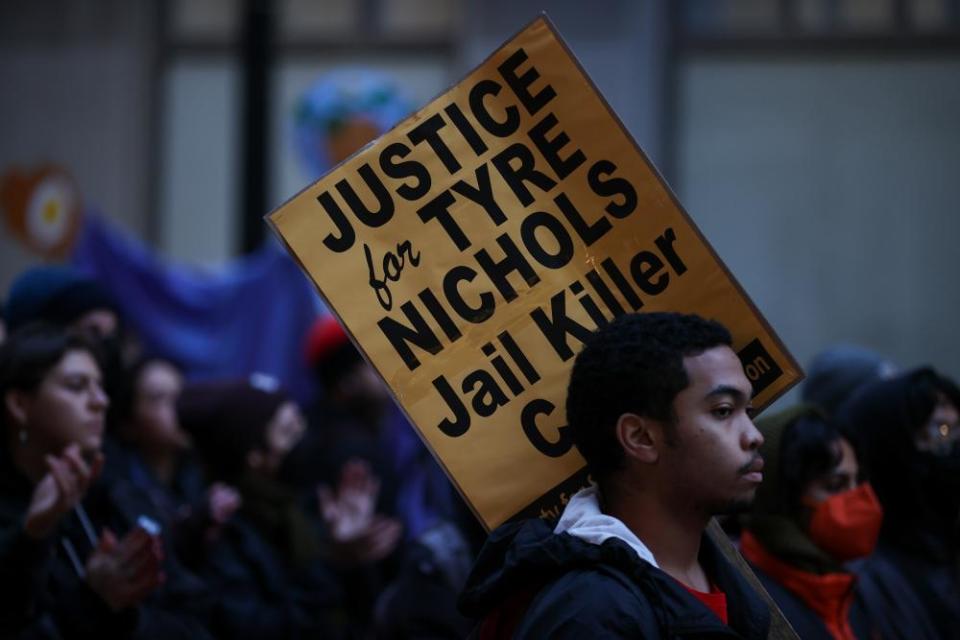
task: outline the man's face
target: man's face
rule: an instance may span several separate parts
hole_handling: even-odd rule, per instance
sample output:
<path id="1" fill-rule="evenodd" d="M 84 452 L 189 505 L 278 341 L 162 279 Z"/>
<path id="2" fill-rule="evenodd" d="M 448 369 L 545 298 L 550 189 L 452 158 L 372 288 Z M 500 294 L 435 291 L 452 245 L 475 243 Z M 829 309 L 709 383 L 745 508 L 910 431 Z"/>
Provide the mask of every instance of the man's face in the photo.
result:
<path id="1" fill-rule="evenodd" d="M 684 358 L 684 364 L 690 383 L 674 400 L 673 407 L 676 418 L 673 443 L 661 451 L 660 463 L 664 468 L 668 498 L 690 507 L 699 514 L 712 515 L 744 509 L 750 505 L 762 479 L 762 458 L 758 455 L 763 438 L 749 417 L 752 386 L 744 373 L 741 362 L 729 347 L 721 346 L 707 350 L 700 355 Z"/>

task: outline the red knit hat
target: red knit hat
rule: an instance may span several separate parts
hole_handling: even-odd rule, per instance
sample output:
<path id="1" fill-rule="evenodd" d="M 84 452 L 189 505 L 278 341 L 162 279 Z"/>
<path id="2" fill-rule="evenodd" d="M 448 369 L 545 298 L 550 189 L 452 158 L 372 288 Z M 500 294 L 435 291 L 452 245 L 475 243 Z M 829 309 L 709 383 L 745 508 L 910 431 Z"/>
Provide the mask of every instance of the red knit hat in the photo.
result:
<path id="1" fill-rule="evenodd" d="M 328 315 L 318 318 L 310 328 L 306 343 L 306 357 L 309 364 L 314 366 L 326 359 L 336 350 L 344 344 L 349 342 L 349 338 L 346 332 L 334 316 Z"/>
<path id="2" fill-rule="evenodd" d="M 308 364 L 316 371 L 324 385 L 328 387 L 335 383 L 338 377 L 356 364 L 363 361 L 361 354 L 351 342 L 345 330 L 334 316 L 328 315 L 317 319 L 309 331 L 306 343 L 305 353 Z"/>

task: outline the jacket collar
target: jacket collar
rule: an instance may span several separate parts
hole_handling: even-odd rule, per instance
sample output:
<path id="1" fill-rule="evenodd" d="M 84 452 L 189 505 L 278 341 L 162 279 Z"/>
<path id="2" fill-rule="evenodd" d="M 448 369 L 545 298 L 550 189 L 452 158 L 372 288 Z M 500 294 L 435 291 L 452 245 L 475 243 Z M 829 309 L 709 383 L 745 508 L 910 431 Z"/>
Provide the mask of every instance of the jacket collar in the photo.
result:
<path id="1" fill-rule="evenodd" d="M 558 523 L 554 529 L 555 534 L 566 533 L 585 542 L 596 545 L 601 545 L 610 538 L 619 539 L 636 552 L 638 557 L 655 567 L 659 567 L 652 552 L 621 520 L 600 511 L 598 490 L 594 485 L 577 492 L 568 502 Z"/>
<path id="2" fill-rule="evenodd" d="M 841 571 L 830 573 L 817 573 L 802 569 L 783 560 L 763 547 L 763 543 L 749 531 L 745 531 L 741 538 L 742 554 L 754 565 L 796 596 L 812 610 L 828 628 L 834 637 L 843 638 L 854 638 L 854 633 L 849 621 L 849 610 L 852 603 L 855 578 L 851 573 Z"/>
<path id="3" fill-rule="evenodd" d="M 615 571 L 629 579 L 629 583 L 662 614 L 661 623 L 673 634 L 690 637 L 701 637 L 713 634 L 764 640 L 771 620 L 767 606 L 726 559 L 708 536 L 704 535 L 701 545 L 700 560 L 705 570 L 720 590 L 727 594 L 729 627 L 724 626 L 711 611 L 674 579 L 641 557 L 636 550 L 620 537 L 610 536 L 598 545 L 566 532 L 555 534 L 551 525 L 537 518 L 507 524 L 493 531 L 479 556 L 459 601 L 461 611 L 470 617 L 481 618 L 500 607 L 514 594 L 522 590 L 537 591 L 568 571 L 593 567 L 599 571 Z"/>
<path id="4" fill-rule="evenodd" d="M 678 610 L 689 604 L 686 597 L 693 598 L 678 582 L 660 569 L 652 552 L 620 519 L 601 513 L 597 486 L 591 486 L 580 491 L 571 498 L 554 530 L 555 535 L 565 533 L 591 545 L 602 546 L 609 541 L 618 546 L 624 545 L 634 552 L 640 561 L 631 563 L 636 573 L 648 574 L 656 579 L 660 591 L 672 593 Z M 740 574 L 726 560 L 708 535 L 703 535 L 699 560 L 707 573 L 721 591 L 727 594 L 729 623 L 736 628 L 765 628 L 769 623 L 769 612 Z M 678 616 L 678 627 L 691 627 L 710 626 L 714 618 L 702 616 L 709 611 L 703 606 L 699 616 Z"/>

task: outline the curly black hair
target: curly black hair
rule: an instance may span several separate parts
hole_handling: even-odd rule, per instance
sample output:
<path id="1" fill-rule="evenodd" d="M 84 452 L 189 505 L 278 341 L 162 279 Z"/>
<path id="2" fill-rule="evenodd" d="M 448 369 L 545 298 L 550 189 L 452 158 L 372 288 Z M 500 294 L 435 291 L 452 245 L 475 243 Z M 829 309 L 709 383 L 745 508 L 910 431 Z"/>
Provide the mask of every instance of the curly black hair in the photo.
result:
<path id="1" fill-rule="evenodd" d="M 732 346 L 732 339 L 728 330 L 718 322 L 690 314 L 655 312 L 623 315 L 592 334 L 575 360 L 567 392 L 566 409 L 568 423 L 576 445 L 595 477 L 601 478 L 623 467 L 624 454 L 615 434 L 615 426 L 620 416 L 629 413 L 650 417 L 670 425 L 675 421 L 673 402 L 678 393 L 690 385 L 682 358 L 698 355 L 716 346 Z"/>

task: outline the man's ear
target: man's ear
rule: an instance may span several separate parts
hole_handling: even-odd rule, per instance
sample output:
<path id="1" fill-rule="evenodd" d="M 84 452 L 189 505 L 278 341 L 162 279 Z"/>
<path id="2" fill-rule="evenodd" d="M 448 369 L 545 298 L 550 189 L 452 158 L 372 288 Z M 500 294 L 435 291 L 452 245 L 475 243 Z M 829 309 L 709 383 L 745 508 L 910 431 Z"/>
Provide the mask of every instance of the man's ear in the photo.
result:
<path id="1" fill-rule="evenodd" d="M 9 389 L 3 397 L 6 412 L 13 418 L 16 425 L 21 427 L 26 424 L 27 418 L 29 399 L 27 395 L 24 391 L 16 389 Z"/>
<path id="2" fill-rule="evenodd" d="M 657 422 L 649 418 L 632 413 L 625 413 L 620 416 L 616 425 L 616 435 L 626 457 L 647 464 L 652 464 L 657 462 L 659 458 L 659 447 L 662 443 L 660 437 L 662 430 Z"/>

